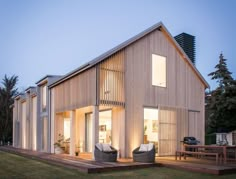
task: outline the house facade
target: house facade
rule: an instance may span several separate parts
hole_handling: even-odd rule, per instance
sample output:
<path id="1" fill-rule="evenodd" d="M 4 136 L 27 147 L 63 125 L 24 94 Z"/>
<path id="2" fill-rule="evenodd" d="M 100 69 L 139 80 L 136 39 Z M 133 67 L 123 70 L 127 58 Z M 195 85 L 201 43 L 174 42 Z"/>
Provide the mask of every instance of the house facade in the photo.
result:
<path id="1" fill-rule="evenodd" d="M 44 152 L 50 152 L 50 135 L 49 137 L 50 131 L 49 110 L 49 100 L 48 93 L 49 95 L 48 85 L 61 77 L 58 76 L 47 75 L 37 82 L 35 87 L 30 87 L 25 90 L 24 93 L 21 93 L 15 97 L 13 112 L 13 146 L 16 147 L 32 150 Z"/>
<path id="2" fill-rule="evenodd" d="M 188 136 L 194 136 L 204 145 L 205 128 L 204 109 L 204 97 L 205 89 L 209 86 L 196 68 L 162 23 L 158 23 L 86 64 L 47 85 L 48 93 L 46 98 L 48 110 L 46 112 L 41 109 L 37 108 L 37 110 L 42 112 L 37 119 L 37 134 L 42 137 L 36 141 L 37 147 L 44 151 L 54 153 L 54 144 L 62 133 L 68 142 L 67 146 L 69 155 L 74 155 L 76 150 L 79 148 L 80 152 L 93 153 L 95 143 L 108 143 L 118 149 L 120 157 L 124 158 L 128 157 L 132 157 L 132 150 L 137 147 L 142 143 L 154 143 L 159 156 L 174 155 L 176 149 L 181 148 L 183 137 Z M 37 106 L 43 106 L 39 99 L 44 100 L 41 96 L 42 92 L 37 88 Z M 18 99 L 16 96 L 14 111 L 14 117 L 18 115 L 16 108 Z M 17 147 L 23 147 L 16 142 L 23 139 L 15 139 L 13 144 Z M 20 130 L 26 129 L 23 124 Z M 39 82 L 38 88 L 44 83 Z M 42 141 L 47 141 L 43 147 Z M 24 132 L 20 132 L 24 136 Z"/>

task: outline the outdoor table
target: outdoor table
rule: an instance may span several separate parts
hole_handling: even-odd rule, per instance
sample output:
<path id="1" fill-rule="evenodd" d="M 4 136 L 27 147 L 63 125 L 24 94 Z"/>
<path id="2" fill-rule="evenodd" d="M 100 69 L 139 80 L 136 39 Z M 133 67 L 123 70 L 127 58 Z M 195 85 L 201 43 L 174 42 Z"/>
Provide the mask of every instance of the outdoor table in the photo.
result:
<path id="1" fill-rule="evenodd" d="M 223 156 L 224 164 L 228 163 L 227 162 L 227 150 L 230 149 L 234 149 L 235 154 L 234 158 L 235 157 L 234 159 L 236 159 L 236 146 L 229 146 L 225 145 L 227 146 L 212 145 L 184 145 L 184 150 L 186 150 L 186 148 L 190 148 L 197 149 L 197 150 L 202 148 L 207 149 L 219 149 L 223 152 Z"/>

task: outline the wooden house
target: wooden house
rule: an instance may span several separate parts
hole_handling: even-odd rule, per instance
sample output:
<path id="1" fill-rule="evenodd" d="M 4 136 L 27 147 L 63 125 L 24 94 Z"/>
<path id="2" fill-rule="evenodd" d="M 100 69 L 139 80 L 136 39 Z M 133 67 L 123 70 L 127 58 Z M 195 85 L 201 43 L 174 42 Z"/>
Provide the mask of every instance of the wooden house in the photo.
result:
<path id="1" fill-rule="evenodd" d="M 105 143 L 109 143 L 119 150 L 120 157 L 132 157 L 132 150 L 137 147 L 142 143 L 147 143 L 151 142 L 155 144 L 159 156 L 173 155 L 176 150 L 181 147 L 181 142 L 185 136 L 194 136 L 204 145 L 205 128 L 204 109 L 204 99 L 205 89 L 209 86 L 202 76 L 162 23 L 158 23 L 98 57 L 84 65 L 65 75 L 48 86 L 48 126 L 47 135 L 48 139 L 47 148 L 54 154 L 54 144 L 62 133 L 69 140 L 68 151 L 73 156 L 78 147 L 81 152 L 93 153 L 94 145 L 98 142 Z"/>

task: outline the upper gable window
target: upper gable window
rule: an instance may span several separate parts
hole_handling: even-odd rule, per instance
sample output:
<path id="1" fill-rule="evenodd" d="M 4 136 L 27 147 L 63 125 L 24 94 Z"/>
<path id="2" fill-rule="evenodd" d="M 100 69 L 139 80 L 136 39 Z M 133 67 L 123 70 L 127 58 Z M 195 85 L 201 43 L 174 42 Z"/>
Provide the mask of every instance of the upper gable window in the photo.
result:
<path id="1" fill-rule="evenodd" d="M 154 54 L 152 54 L 152 85 L 162 87 L 166 87 L 166 57 Z"/>
<path id="2" fill-rule="evenodd" d="M 42 87 L 42 111 L 45 111 L 46 109 L 47 95 L 47 86 L 45 85 L 43 86 Z"/>

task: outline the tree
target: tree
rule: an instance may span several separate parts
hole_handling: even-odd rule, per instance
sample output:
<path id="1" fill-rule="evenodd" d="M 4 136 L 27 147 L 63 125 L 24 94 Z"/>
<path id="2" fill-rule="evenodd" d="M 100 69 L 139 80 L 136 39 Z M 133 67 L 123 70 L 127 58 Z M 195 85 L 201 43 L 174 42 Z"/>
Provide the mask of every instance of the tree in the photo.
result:
<path id="1" fill-rule="evenodd" d="M 222 53 L 219 57 L 219 62 L 215 67 L 216 71 L 210 73 L 208 76 L 211 76 L 211 79 L 216 81 L 218 83 L 218 87 L 214 90 L 210 92 L 209 93 L 206 97 L 206 112 L 209 118 L 208 121 L 209 127 L 211 128 L 211 132 L 224 131 L 228 131 L 236 129 L 236 113 L 233 111 L 236 111 L 236 80 L 233 79 L 231 75 L 232 73 L 228 70 L 226 62 L 226 58 L 225 60 Z"/>
<path id="2" fill-rule="evenodd" d="M 13 121 L 13 110 L 11 106 L 14 104 L 14 97 L 17 93 L 17 89 L 16 86 L 18 79 L 18 77 L 13 75 L 12 77 L 7 77 L 6 74 L 2 80 L 2 87 L 0 87 L 0 141 L 3 141 L 4 143 L 10 141 L 11 143 L 12 139 L 12 135 Z"/>

